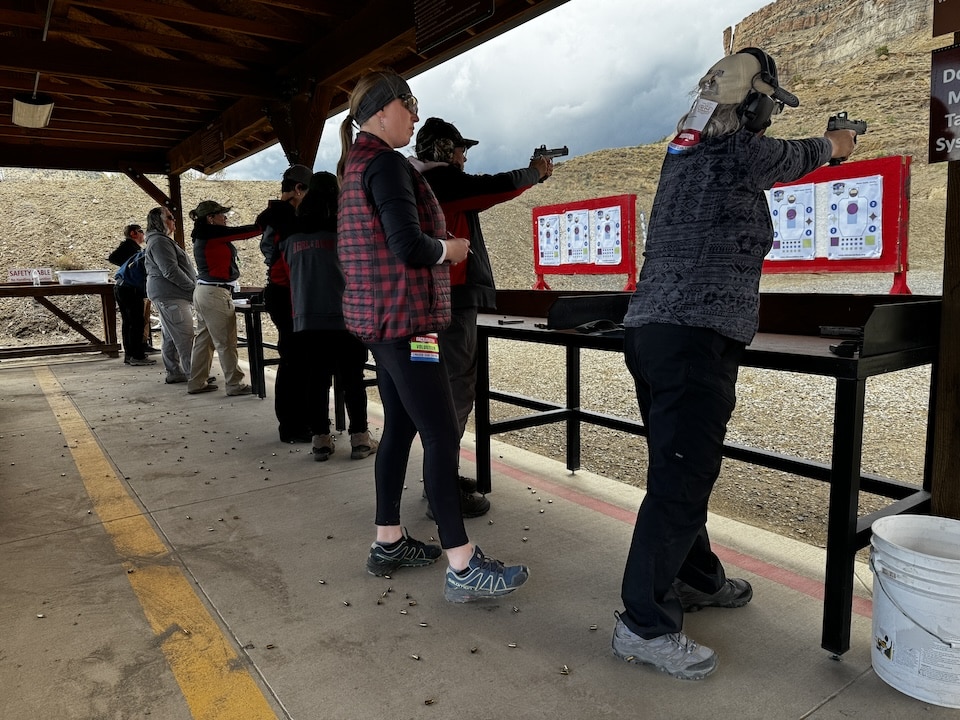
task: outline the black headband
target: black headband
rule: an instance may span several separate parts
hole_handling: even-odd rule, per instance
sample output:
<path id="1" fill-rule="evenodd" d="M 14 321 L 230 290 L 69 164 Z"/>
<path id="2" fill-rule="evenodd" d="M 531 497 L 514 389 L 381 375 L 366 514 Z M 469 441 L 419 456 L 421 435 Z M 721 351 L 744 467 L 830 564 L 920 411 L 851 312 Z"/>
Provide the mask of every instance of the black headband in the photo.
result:
<path id="1" fill-rule="evenodd" d="M 410 88 L 404 79 L 396 75 L 388 75 L 384 74 L 359 102 L 354 118 L 358 126 L 362 125 L 370 118 L 396 98 L 410 94 Z"/>

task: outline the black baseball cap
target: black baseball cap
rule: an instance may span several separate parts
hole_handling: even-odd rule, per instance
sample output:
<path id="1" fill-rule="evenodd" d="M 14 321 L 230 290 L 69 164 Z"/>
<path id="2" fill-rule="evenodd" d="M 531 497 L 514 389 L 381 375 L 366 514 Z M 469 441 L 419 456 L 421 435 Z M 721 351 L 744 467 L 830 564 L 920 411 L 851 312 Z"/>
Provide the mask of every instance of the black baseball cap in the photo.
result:
<path id="1" fill-rule="evenodd" d="M 428 151 L 437 140 L 450 140 L 454 147 L 461 147 L 468 148 L 477 145 L 480 141 L 464 138 L 453 124 L 436 117 L 431 117 L 426 120 L 418 132 L 415 151 L 419 157 L 422 152 Z"/>

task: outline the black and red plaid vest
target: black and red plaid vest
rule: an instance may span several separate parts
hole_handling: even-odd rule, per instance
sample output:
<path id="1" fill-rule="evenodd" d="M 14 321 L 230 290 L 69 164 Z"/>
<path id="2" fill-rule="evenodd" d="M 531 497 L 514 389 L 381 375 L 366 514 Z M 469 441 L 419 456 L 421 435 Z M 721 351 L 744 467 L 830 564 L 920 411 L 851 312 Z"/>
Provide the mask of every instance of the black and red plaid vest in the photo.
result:
<path id="1" fill-rule="evenodd" d="M 372 160 L 382 152 L 396 152 L 374 135 L 360 132 L 348 153 L 339 201 L 338 228 L 338 253 L 346 282 L 343 298 L 343 314 L 346 328 L 365 342 L 381 342 L 405 338 L 415 334 L 440 330 L 448 325 L 451 317 L 449 268 L 446 264 L 415 268 L 401 261 L 389 248 L 378 212 L 363 185 L 363 175 Z M 432 190 L 418 171 L 408 164 L 422 232 L 433 238 L 443 238 L 445 234 L 444 216 Z"/>

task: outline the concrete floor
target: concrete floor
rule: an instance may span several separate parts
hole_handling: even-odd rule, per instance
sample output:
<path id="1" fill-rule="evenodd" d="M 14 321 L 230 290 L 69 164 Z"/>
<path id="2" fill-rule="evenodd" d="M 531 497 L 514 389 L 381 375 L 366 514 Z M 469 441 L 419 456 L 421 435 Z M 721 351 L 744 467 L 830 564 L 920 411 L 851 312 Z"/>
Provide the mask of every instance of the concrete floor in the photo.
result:
<path id="1" fill-rule="evenodd" d="M 221 392 L 187 397 L 183 386 L 164 386 L 160 367 L 130 368 L 115 359 L 73 356 L 49 361 L 13 361 L 0 364 L 0 713 L 2 720 L 249 718 L 345 719 L 362 718 L 764 718 L 958 718 L 958 712 L 913 699 L 882 682 L 870 667 L 872 573 L 861 565 L 851 649 L 838 660 L 820 648 L 822 550 L 713 515 L 708 528 L 730 574 L 750 579 L 755 600 L 741 610 L 708 610 L 688 616 L 685 631 L 720 654 L 719 671 L 702 682 L 686 682 L 616 660 L 609 650 L 623 564 L 641 491 L 583 471 L 571 475 L 560 464 L 496 442 L 492 511 L 466 523 L 472 539 L 497 558 L 530 565 L 532 579 L 517 593 L 495 602 L 451 606 L 442 599 L 443 564 L 376 579 L 363 570 L 373 533 L 373 459 L 350 461 L 347 437 L 328 463 L 313 463 L 307 446 L 278 443 L 271 399 L 227 398 Z M 410 534 L 425 540 L 436 533 L 421 497 L 418 446 L 411 461 L 403 512 Z M 371 422 L 379 433 L 380 407 L 371 405 Z"/>

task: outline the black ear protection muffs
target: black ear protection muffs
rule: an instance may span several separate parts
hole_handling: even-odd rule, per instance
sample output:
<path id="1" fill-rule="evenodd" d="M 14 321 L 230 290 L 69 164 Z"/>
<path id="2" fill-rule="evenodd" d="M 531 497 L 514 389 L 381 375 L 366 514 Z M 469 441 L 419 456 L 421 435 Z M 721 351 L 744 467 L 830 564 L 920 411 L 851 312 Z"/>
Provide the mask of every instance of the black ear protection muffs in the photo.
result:
<path id="1" fill-rule="evenodd" d="M 744 99 L 738 109 L 738 114 L 742 119 L 744 127 L 751 132 L 759 132 L 770 126 L 772 115 L 780 112 L 784 104 L 757 90 L 751 90 Z M 750 47 L 739 51 L 741 53 L 750 54 L 758 60 L 760 67 L 757 79 L 775 88 L 779 86 L 775 61 L 767 53 L 757 48 Z"/>
<path id="2" fill-rule="evenodd" d="M 771 97 L 753 90 L 742 103 L 738 112 L 743 122 L 743 126 L 751 132 L 758 133 L 771 125 L 771 119 L 777 104 Z"/>

